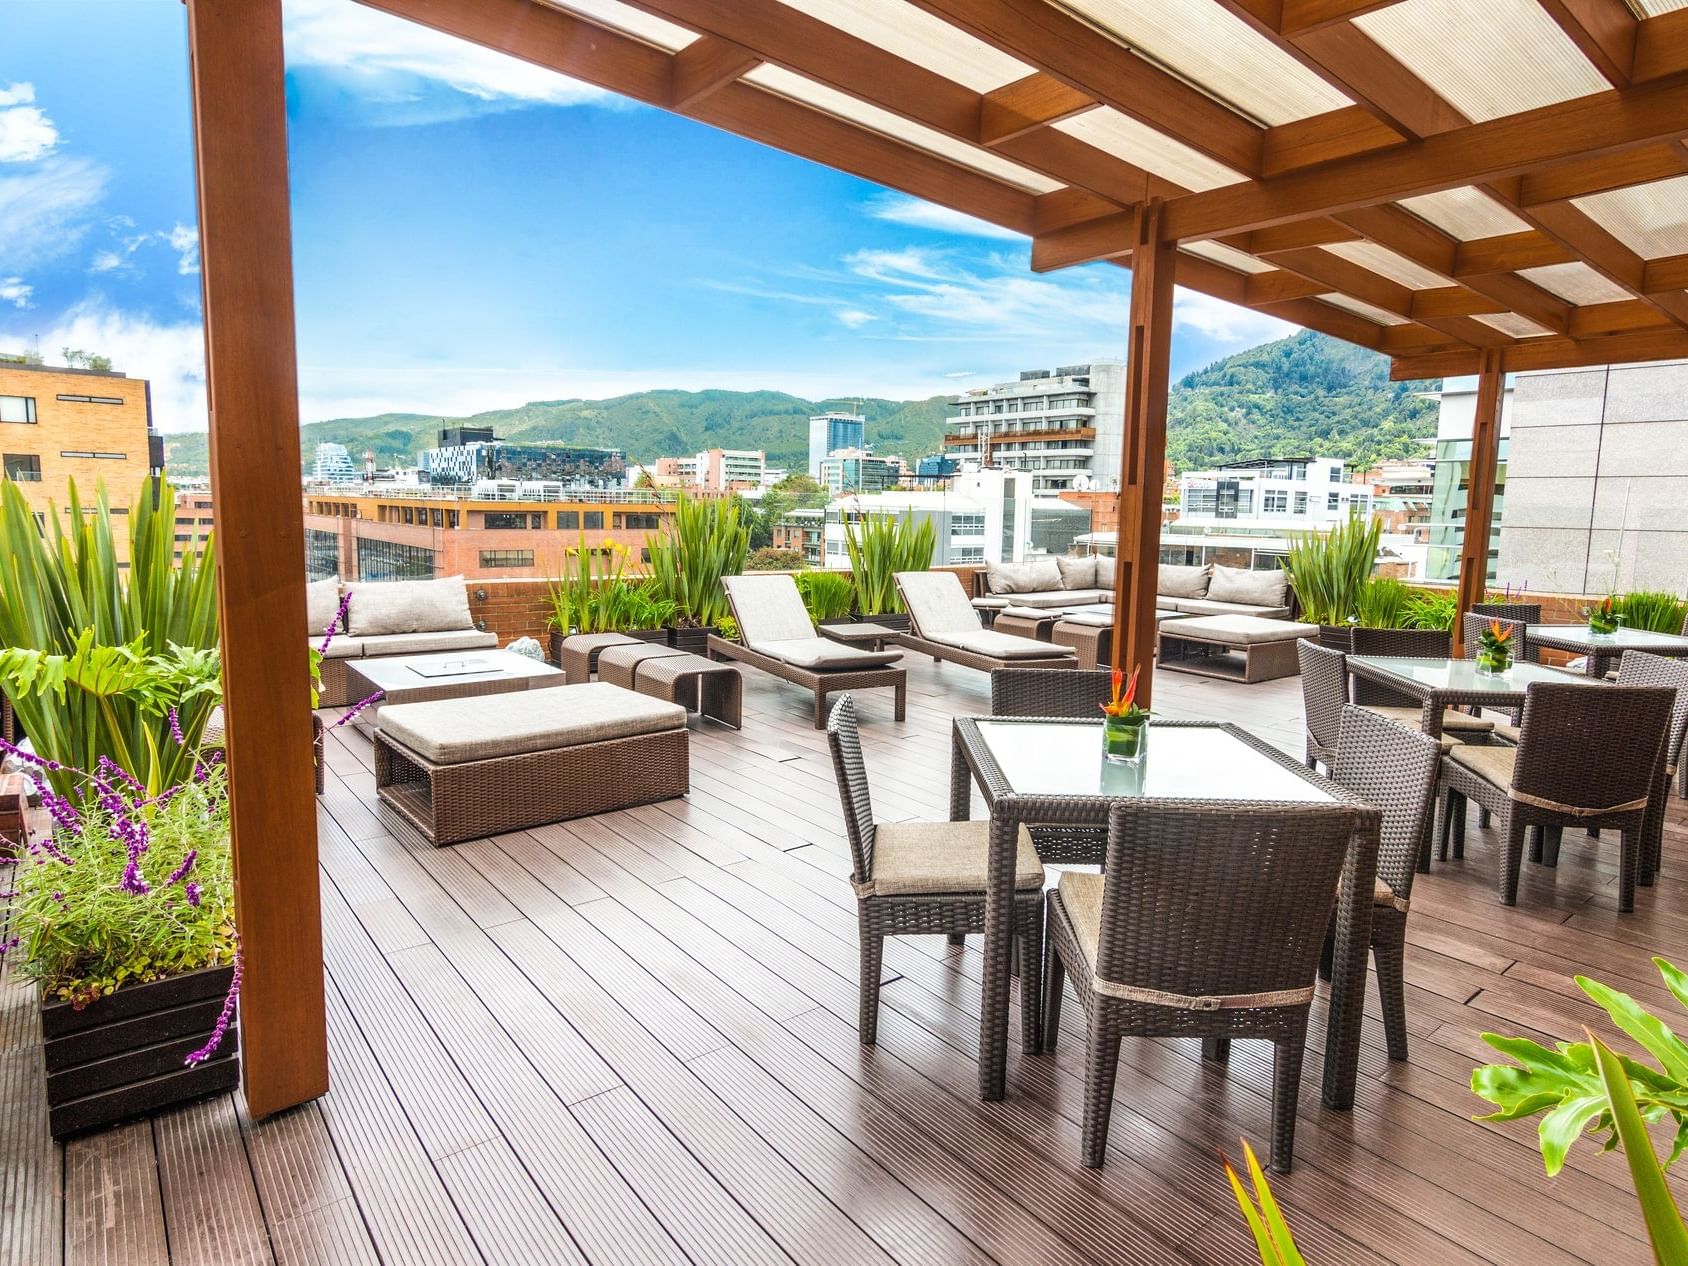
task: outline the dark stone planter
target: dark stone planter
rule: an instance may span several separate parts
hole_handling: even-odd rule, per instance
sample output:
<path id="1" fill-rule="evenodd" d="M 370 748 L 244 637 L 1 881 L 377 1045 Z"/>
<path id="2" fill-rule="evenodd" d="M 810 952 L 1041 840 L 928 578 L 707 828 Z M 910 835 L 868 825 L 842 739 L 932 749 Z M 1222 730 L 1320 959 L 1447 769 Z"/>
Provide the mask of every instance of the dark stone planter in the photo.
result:
<path id="1" fill-rule="evenodd" d="M 553 628 L 549 634 L 549 654 L 551 666 L 560 667 L 562 644 L 564 635 Z"/>
<path id="2" fill-rule="evenodd" d="M 705 655 L 707 651 L 707 641 L 710 635 L 719 635 L 720 629 L 714 626 L 699 626 L 695 627 L 671 627 L 666 630 L 668 646 L 699 655 Z"/>
<path id="3" fill-rule="evenodd" d="M 626 630 L 626 636 L 642 642 L 657 644 L 669 644 L 671 630 L 664 628 L 636 630 Z"/>
<path id="4" fill-rule="evenodd" d="M 231 1024 L 218 1051 L 204 1063 L 190 1068 L 182 1061 L 206 1043 L 221 1013 L 232 978 L 232 967 L 224 966 L 126 987 L 77 1011 L 70 1003 L 46 1003 L 41 1009 L 50 1133 L 58 1139 L 236 1088 L 239 1082 L 238 1032 Z"/>

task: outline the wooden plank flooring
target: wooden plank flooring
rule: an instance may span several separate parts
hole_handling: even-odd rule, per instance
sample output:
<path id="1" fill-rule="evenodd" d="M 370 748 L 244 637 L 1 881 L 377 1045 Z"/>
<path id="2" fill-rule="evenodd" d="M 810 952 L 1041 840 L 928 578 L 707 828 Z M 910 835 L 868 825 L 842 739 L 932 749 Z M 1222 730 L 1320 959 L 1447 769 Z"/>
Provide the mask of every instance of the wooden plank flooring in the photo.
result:
<path id="1" fill-rule="evenodd" d="M 1057 1053 L 1021 1060 L 1014 1018 L 1008 1099 L 984 1105 L 975 1099 L 979 952 L 920 937 L 887 946 L 879 1046 L 855 1041 L 857 929 L 831 764 L 798 690 L 749 672 L 744 732 L 693 727 L 690 798 L 436 851 L 375 807 L 369 742 L 345 729 L 332 732 L 319 816 L 333 1088 L 325 1098 L 274 1120 L 251 1122 L 237 1094 L 55 1147 L 46 1136 L 34 997 L 20 981 L 0 978 L 0 1266 L 106 1263 L 790 1263 L 1235 1263 L 1254 1259 L 1214 1151 L 1269 1137 L 1270 1052 L 1241 1042 L 1226 1069 L 1203 1065 L 1194 1043 L 1126 1042 L 1106 1168 L 1077 1166 L 1083 1071 L 1083 1012 L 1069 1004 Z M 1495 904 L 1493 845 L 1477 832 L 1466 859 L 1419 880 L 1408 938 L 1410 1062 L 1387 1061 L 1375 995 L 1368 997 L 1357 1107 L 1337 1114 L 1319 1106 L 1324 1002 L 1316 1003 L 1302 1090 L 1296 1171 L 1274 1183 L 1310 1262 L 1637 1264 L 1649 1261 L 1622 1161 L 1580 1148 L 1558 1180 L 1544 1178 L 1530 1125 L 1478 1125 L 1466 1083 L 1487 1029 L 1561 1039 L 1602 1018 L 1568 978 L 1583 970 L 1668 1010 L 1650 954 L 1688 960 L 1688 802 L 1673 800 L 1661 882 L 1617 916 L 1613 851 L 1568 833 L 1557 873 L 1526 865 L 1517 909 Z M 905 724 L 874 691 L 860 699 L 877 813 L 886 820 L 945 816 L 950 716 L 987 710 L 984 674 L 915 662 Z M 1156 683 L 1162 715 L 1231 720 L 1299 755 L 1302 710 L 1297 679 L 1247 686 L 1166 673 Z"/>

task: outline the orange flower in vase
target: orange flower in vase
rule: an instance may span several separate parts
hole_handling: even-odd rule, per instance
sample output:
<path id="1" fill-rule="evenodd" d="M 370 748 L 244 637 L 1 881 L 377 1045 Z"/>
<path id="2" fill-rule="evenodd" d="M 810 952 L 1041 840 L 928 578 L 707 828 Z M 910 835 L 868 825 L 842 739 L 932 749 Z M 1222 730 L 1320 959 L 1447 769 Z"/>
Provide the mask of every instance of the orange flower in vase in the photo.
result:
<path id="1" fill-rule="evenodd" d="M 1498 620 L 1491 620 L 1489 627 L 1480 634 L 1479 647 L 1475 658 L 1478 671 L 1493 675 L 1504 674 L 1509 668 L 1512 661 L 1511 641 L 1513 634 L 1513 627 Z"/>
<path id="2" fill-rule="evenodd" d="M 1104 713 L 1104 755 L 1109 761 L 1140 762 L 1146 756 L 1149 711 L 1139 706 L 1135 701 L 1140 669 L 1135 669 L 1127 683 L 1122 669 L 1116 667 L 1112 673 L 1112 700 L 1099 706 Z"/>
<path id="3" fill-rule="evenodd" d="M 1625 616 L 1615 609 L 1615 597 L 1609 594 L 1597 604 L 1586 608 L 1584 613 L 1587 619 L 1590 632 L 1595 635 L 1606 636 L 1616 633 Z"/>

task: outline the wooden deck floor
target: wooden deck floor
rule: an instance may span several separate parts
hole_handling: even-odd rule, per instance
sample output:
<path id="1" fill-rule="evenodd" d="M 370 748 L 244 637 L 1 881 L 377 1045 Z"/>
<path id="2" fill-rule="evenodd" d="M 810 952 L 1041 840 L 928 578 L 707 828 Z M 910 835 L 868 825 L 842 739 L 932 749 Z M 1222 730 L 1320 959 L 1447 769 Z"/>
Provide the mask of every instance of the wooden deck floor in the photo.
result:
<path id="1" fill-rule="evenodd" d="M 1083 1012 L 1066 1007 L 1071 1033 L 1056 1057 L 1012 1058 L 1007 1101 L 982 1106 L 975 1095 L 979 954 L 930 937 L 891 943 L 878 1048 L 856 1042 L 856 941 L 846 853 L 824 741 L 805 724 L 806 695 L 751 672 L 743 733 L 695 728 L 691 798 L 446 849 L 431 849 L 375 812 L 367 742 L 336 730 L 320 816 L 333 1088 L 323 1100 L 255 1125 L 234 1095 L 57 1147 L 46 1137 L 34 1002 L 15 979 L 0 990 L 0 1263 L 500 1263 L 1241 1262 L 1254 1260 L 1214 1152 L 1268 1136 L 1269 1051 L 1241 1042 L 1226 1070 L 1202 1066 L 1196 1043 L 1127 1041 L 1106 1169 L 1077 1166 Z M 1494 853 L 1479 833 L 1463 863 L 1439 867 L 1415 892 L 1407 967 L 1412 1060 L 1391 1066 L 1370 995 L 1357 1108 L 1346 1114 L 1319 1106 L 1323 1005 L 1317 1004 L 1303 1085 L 1296 1171 L 1275 1184 L 1312 1263 L 1648 1262 L 1622 1160 L 1579 1149 L 1561 1178 L 1545 1180 L 1529 1126 L 1473 1125 L 1466 1082 L 1486 1028 L 1564 1038 L 1598 1018 L 1568 977 L 1582 969 L 1668 1009 L 1648 954 L 1688 959 L 1688 814 L 1674 801 L 1664 876 L 1631 916 L 1616 915 L 1612 853 L 1568 833 L 1557 874 L 1528 866 L 1516 910 L 1493 900 Z M 872 693 L 863 702 L 866 751 L 881 818 L 945 816 L 949 716 L 987 710 L 984 674 L 915 663 L 906 724 Z M 1299 681 L 1246 687 L 1162 673 L 1156 703 L 1164 715 L 1229 719 L 1299 753 Z"/>

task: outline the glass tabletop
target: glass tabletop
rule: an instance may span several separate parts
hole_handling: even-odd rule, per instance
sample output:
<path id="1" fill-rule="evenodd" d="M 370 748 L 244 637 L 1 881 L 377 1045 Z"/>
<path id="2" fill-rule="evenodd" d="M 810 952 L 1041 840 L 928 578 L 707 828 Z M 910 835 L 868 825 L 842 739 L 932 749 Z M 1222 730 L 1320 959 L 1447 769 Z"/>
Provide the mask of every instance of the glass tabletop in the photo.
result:
<path id="1" fill-rule="evenodd" d="M 976 723 L 979 733 L 1014 794 L 1105 796 L 1181 799 L 1331 802 L 1334 798 L 1306 779 L 1222 727 L 1151 725 L 1147 757 L 1139 764 L 1110 763 L 1102 755 L 1101 724 L 1070 724 L 981 720 Z"/>
<path id="2" fill-rule="evenodd" d="M 1585 624 L 1565 625 L 1527 625 L 1526 638 L 1533 640 L 1551 638 L 1557 641 L 1573 642 L 1579 647 L 1667 651 L 1680 654 L 1688 654 L 1688 638 L 1676 634 L 1633 629 L 1621 626 L 1613 634 L 1593 634 Z"/>
<path id="3" fill-rule="evenodd" d="M 1362 665 L 1430 689 L 1468 693 L 1521 694 L 1530 684 L 1539 682 L 1592 684 L 1590 679 L 1579 677 L 1536 663 L 1515 661 L 1504 674 L 1479 673 L 1475 660 L 1431 658 L 1362 656 L 1353 655 L 1348 657 L 1350 665 Z"/>

